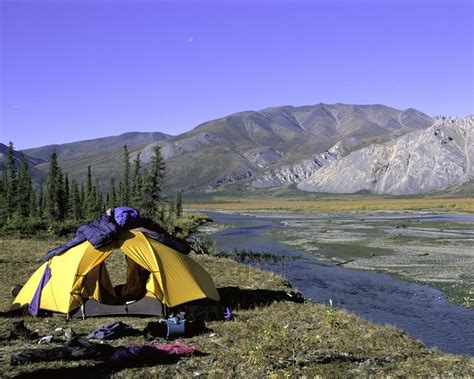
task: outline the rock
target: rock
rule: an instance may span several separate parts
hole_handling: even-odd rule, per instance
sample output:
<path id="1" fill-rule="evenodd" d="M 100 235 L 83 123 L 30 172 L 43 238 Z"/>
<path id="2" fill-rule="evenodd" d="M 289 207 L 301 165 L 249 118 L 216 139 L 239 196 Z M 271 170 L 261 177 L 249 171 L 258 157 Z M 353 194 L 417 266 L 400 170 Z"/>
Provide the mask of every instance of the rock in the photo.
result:
<path id="1" fill-rule="evenodd" d="M 293 184 L 297 184 L 308 178 L 323 166 L 337 159 L 336 154 L 329 151 L 320 154 L 314 155 L 311 159 L 305 160 L 293 165 L 286 165 L 262 174 L 255 180 L 251 183 L 251 187 L 256 188 L 268 188 L 286 186 Z"/>
<path id="2" fill-rule="evenodd" d="M 323 167 L 298 185 L 299 189 L 315 192 L 352 193 L 367 190 L 374 193 L 398 195 L 427 192 L 442 189 L 467 182 L 474 179 L 474 171 L 472 163 L 474 159 L 474 115 L 464 118 L 437 118 L 432 126 L 426 129 L 413 132 L 383 144 L 374 144 L 354 152 Z"/>

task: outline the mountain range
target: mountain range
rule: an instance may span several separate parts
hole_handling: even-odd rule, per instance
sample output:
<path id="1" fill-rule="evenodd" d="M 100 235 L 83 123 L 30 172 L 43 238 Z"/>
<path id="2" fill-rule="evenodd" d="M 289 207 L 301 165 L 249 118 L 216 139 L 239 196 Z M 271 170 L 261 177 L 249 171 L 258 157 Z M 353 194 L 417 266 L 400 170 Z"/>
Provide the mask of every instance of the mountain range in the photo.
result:
<path id="1" fill-rule="evenodd" d="M 400 194 L 434 190 L 472 180 L 470 164 L 472 152 L 472 123 L 459 124 L 455 119 L 434 119 L 414 109 L 400 110 L 382 105 L 318 104 L 298 107 L 286 106 L 237 113 L 201 124 L 188 132 L 175 136 L 158 133 L 128 133 L 117 136 L 23 150 L 32 160 L 29 164 L 44 175 L 48 169 L 47 159 L 54 150 L 63 170 L 80 181 L 85 177 L 88 165 L 92 166 L 93 173 L 105 189 L 112 174 L 118 179 L 123 171 L 122 163 L 123 145 L 127 144 L 132 160 L 139 152 L 145 166 L 150 160 L 154 144 L 160 144 L 167 168 L 166 185 L 175 190 L 196 191 L 212 191 L 230 188 L 249 190 L 257 188 L 278 188 L 296 184 L 303 190 L 331 192 L 352 192 L 367 190 L 379 193 Z M 410 154 L 412 176 L 417 175 L 413 168 L 419 156 L 428 157 L 437 153 L 436 165 L 430 166 L 435 171 L 452 157 L 464 174 L 449 175 L 447 179 L 435 180 L 433 175 L 420 174 L 421 182 L 430 181 L 425 185 L 419 185 L 408 179 L 392 174 L 391 179 L 383 179 L 380 173 L 394 172 L 393 165 L 382 171 L 393 156 L 389 147 L 400 144 L 398 152 L 404 151 L 403 142 Z M 447 135 L 447 142 L 441 155 L 433 127 L 437 128 L 439 135 Z M 403 180 L 399 186 L 379 184 L 397 180 Z M 364 185 L 361 172 L 372 185 Z M 402 160 L 406 157 L 399 152 L 397 160 Z M 447 169 L 437 172 L 443 176 Z M 448 131 L 444 125 L 452 123 Z M 379 149 L 384 152 L 367 153 Z M 382 168 L 378 171 L 373 168 L 378 165 Z M 425 148 L 415 148 L 416 143 Z M 367 163 L 374 160 L 380 163 Z"/>

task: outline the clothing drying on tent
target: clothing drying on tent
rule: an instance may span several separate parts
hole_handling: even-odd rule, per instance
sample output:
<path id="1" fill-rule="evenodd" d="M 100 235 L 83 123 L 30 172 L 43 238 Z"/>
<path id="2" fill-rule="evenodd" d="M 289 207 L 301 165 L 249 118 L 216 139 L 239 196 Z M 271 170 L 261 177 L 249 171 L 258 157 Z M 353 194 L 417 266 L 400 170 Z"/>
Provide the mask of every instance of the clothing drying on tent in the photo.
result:
<path id="1" fill-rule="evenodd" d="M 161 228 L 149 220 L 134 216 L 133 222 L 127 221 L 127 215 L 118 223 L 113 214 L 126 208 L 131 211 L 134 208 L 122 207 L 109 214 L 102 214 L 100 220 L 80 227 L 75 239 L 48 253 L 45 257 L 46 261 L 36 270 L 19 292 L 13 303 L 13 308 L 28 306 L 29 313 L 36 315 L 41 310 L 63 313 L 73 317 L 101 315 L 133 314 L 161 316 L 165 314 L 165 307 L 170 308 L 200 299 L 220 300 L 212 278 L 198 263 L 178 250 L 188 253 L 190 249 L 186 242 L 169 235 Z M 112 253 L 125 255 L 128 263 L 127 283 L 120 288 L 114 288 L 105 262 Z M 127 225 L 139 228 L 127 230 Z M 130 211 L 129 216 L 135 214 Z"/>
<path id="2" fill-rule="evenodd" d="M 48 252 L 43 259 L 44 262 L 57 255 L 87 240 L 91 243 L 94 248 L 99 248 L 113 241 L 117 233 L 118 229 L 122 228 L 126 229 L 137 228 L 145 232 L 153 238 L 167 245 L 184 254 L 188 254 L 190 250 L 189 246 L 186 242 L 175 237 L 171 238 L 165 230 L 147 218 L 142 218 L 136 209 L 129 207 L 120 207 L 109 210 L 100 216 L 99 220 L 80 226 L 76 233 L 76 237 L 62 245 Z"/>

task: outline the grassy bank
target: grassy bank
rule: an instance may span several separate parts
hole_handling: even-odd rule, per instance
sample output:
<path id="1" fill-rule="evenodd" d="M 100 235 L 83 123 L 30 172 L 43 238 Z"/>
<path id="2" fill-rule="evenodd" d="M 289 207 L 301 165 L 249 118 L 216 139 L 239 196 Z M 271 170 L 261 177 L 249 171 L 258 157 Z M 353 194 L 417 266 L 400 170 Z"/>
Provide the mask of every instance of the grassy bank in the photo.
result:
<path id="1" fill-rule="evenodd" d="M 210 196 L 199 199 L 189 199 L 186 203 L 186 208 L 201 210 L 205 209 L 212 210 L 256 210 L 275 211 L 279 210 L 301 212 L 353 212 L 386 210 L 391 211 L 443 211 L 474 212 L 474 197 L 461 197 L 457 198 L 449 197 L 423 198 L 419 197 L 407 198 L 391 198 L 375 196 L 363 196 L 349 195 L 347 196 L 331 196 L 310 198 L 294 197 L 256 197 L 220 196 L 214 197 Z"/>
<path id="2" fill-rule="evenodd" d="M 202 376 L 223 377 L 259 377 L 272 374 L 280 376 L 324 375 L 330 377 L 364 376 L 368 375 L 417 376 L 468 376 L 474 374 L 474 360 L 446 354 L 424 348 L 421 344 L 394 328 L 372 324 L 342 310 L 314 303 L 272 302 L 273 295 L 282 290 L 289 291 L 288 284 L 279 276 L 241 265 L 225 258 L 193 255 L 214 277 L 217 287 L 238 286 L 243 293 L 257 293 L 256 289 L 266 289 L 267 304 L 253 307 L 251 303 L 232 309 L 237 315 L 235 321 L 223 322 L 207 322 L 208 332 L 191 338 L 180 338 L 181 342 L 194 346 L 206 355 L 182 359 L 178 364 L 158 365 L 147 367 L 125 367 L 113 374 L 118 377 L 142 377 L 148 375 L 167 377 L 175 376 L 192 377 Z M 45 241 L 2 239 L 0 243 L 1 277 L 0 289 L 2 310 L 6 310 L 11 300 L 9 290 L 13 283 L 23 283 L 37 266 L 44 252 L 56 245 L 56 241 Z M 2 340 L 0 344 L 2 355 L 0 363 L 3 376 L 13 376 L 23 374 L 71 377 L 76 376 L 88 377 L 111 374 L 108 368 L 93 361 L 39 363 L 15 367 L 9 365 L 10 357 L 26 348 L 38 348 L 36 341 Z M 48 318 L 24 317 L 26 326 L 42 335 L 50 334 L 58 327 L 70 327 L 78 333 L 86 334 L 105 322 L 117 321 L 119 318 L 95 318 L 66 321 L 62 315 Z M 121 338 L 114 345 L 146 344 L 142 336 Z M 152 318 L 121 318 L 125 322 L 142 329 Z M 1 335 L 7 335 L 14 319 L 2 317 L 0 331 Z M 117 278 L 120 265 L 111 265 L 110 269 L 112 278 Z M 118 253 L 114 259 L 121 259 Z"/>

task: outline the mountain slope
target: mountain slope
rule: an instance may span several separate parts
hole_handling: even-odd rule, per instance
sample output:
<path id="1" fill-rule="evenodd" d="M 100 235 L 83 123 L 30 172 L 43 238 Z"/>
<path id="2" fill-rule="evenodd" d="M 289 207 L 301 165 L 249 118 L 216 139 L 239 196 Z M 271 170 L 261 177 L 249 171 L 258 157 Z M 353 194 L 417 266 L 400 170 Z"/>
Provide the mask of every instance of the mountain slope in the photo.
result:
<path id="1" fill-rule="evenodd" d="M 323 152 L 339 141 L 352 137 L 364 141 L 372 141 L 385 136 L 399 135 L 415 129 L 427 127 L 432 123 L 432 119 L 422 113 L 412 109 L 402 111 L 381 105 L 354 105 L 338 104 L 332 105 L 318 104 L 311 106 L 293 107 L 287 106 L 270 108 L 255 112 L 242 112 L 202 124 L 191 131 L 178 136 L 172 143 L 182 143 L 206 134 L 215 137 L 216 141 L 224 144 L 242 153 L 250 149 L 266 146 L 282 154 L 285 161 L 290 162 L 309 157 L 307 153 Z"/>
<path id="2" fill-rule="evenodd" d="M 21 161 L 22 155 L 25 157 L 28 164 L 29 171 L 35 185 L 37 185 L 40 183 L 44 176 L 37 168 L 37 167 L 45 162 L 41 159 L 37 158 L 33 158 L 21 152 L 14 150 L 14 154 L 13 152 L 15 166 L 18 170 Z M 0 172 L 6 171 L 7 164 L 7 160 L 9 148 L 6 144 L 0 143 Z"/>
<path id="3" fill-rule="evenodd" d="M 319 104 L 311 106 L 295 107 L 286 106 L 266 109 L 256 112 L 241 112 L 202 124 L 194 129 L 171 140 L 161 142 L 162 150 L 173 175 L 173 185 L 184 189 L 217 188 L 229 183 L 245 180 L 255 182 L 254 187 L 285 186 L 299 181 L 288 180 L 284 173 L 278 177 L 278 171 L 292 171 L 294 167 L 304 166 L 308 176 L 314 171 L 315 162 L 332 147 L 338 145 L 339 149 L 335 154 L 346 154 L 355 149 L 377 142 L 382 142 L 418 129 L 427 127 L 432 124 L 432 119 L 424 114 L 412 109 L 402 111 L 381 105 L 352 105 L 338 104 L 332 105 Z M 187 176 L 186 173 L 192 172 L 192 177 Z"/>
<path id="4" fill-rule="evenodd" d="M 7 159 L 9 148 L 8 146 L 2 143 L 0 143 L 0 170 L 6 169 L 5 168 L 7 163 Z M 30 167 L 35 166 L 44 162 L 42 159 L 38 158 L 34 158 L 26 154 L 23 154 L 27 161 Z M 22 154 L 21 152 L 14 150 L 13 154 L 15 163 L 15 166 L 19 166 L 21 160 Z"/>
<path id="5" fill-rule="evenodd" d="M 24 153 L 31 157 L 47 161 L 53 152 L 56 152 L 59 161 L 68 160 L 106 153 L 122 148 L 126 144 L 129 149 L 139 146 L 144 146 L 151 143 L 172 138 L 172 136 L 159 132 L 129 132 L 120 135 L 63 144 L 50 145 L 23 150 Z"/>
<path id="6" fill-rule="evenodd" d="M 49 145 L 41 147 L 23 150 L 22 152 L 35 159 L 41 160 L 35 167 L 35 171 L 31 172 L 34 180 L 38 181 L 38 178 L 46 177 L 49 167 L 49 158 L 54 151 L 58 156 L 58 160 L 64 172 L 68 174 L 71 178 L 76 178 L 79 183 L 84 181 L 86 176 L 88 166 L 92 167 L 93 175 L 104 190 L 108 188 L 111 177 L 120 178 L 123 172 L 122 162 L 123 156 L 123 146 L 126 144 L 130 152 L 139 151 L 149 144 L 173 138 L 172 136 L 159 132 L 128 132 L 120 135 L 56 145 Z"/>
<path id="7" fill-rule="evenodd" d="M 375 144 L 352 153 L 323 167 L 297 186 L 301 189 L 316 192 L 351 193 L 366 190 L 376 193 L 397 195 L 408 194 L 438 190 L 467 182 L 474 179 L 474 115 L 463 119 L 453 118 L 442 118 L 436 119 L 433 125 L 429 128 L 408 134 L 383 144 Z"/>

